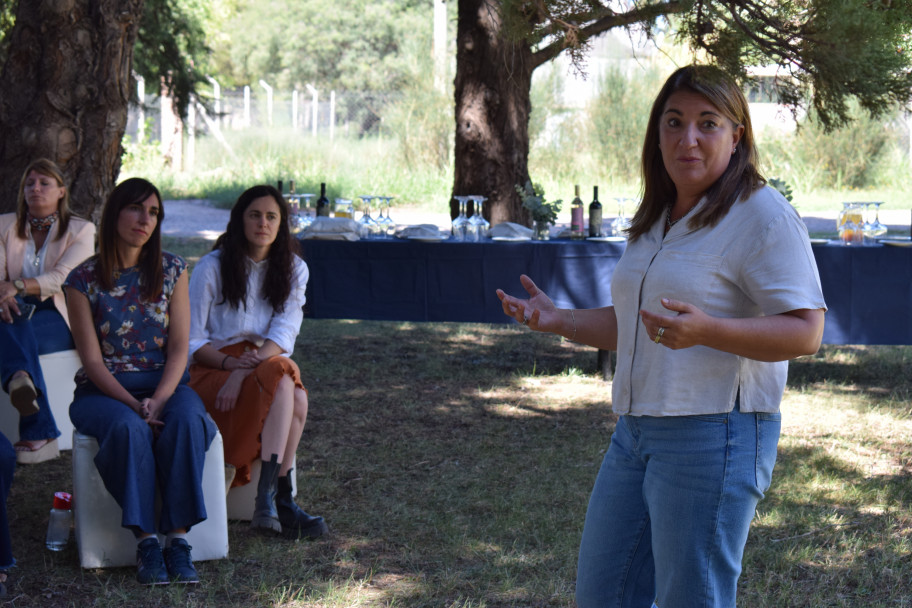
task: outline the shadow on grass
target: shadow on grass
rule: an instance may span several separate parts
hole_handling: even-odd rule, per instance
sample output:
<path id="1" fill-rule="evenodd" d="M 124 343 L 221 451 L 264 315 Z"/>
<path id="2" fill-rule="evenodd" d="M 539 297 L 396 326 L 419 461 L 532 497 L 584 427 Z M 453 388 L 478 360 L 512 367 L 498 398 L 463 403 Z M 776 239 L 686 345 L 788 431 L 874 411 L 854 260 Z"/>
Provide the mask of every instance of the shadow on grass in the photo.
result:
<path id="1" fill-rule="evenodd" d="M 319 542 L 290 542 L 253 535 L 243 522 L 229 524 L 230 558 L 198 565 L 204 584 L 196 588 L 140 589 L 129 568 L 82 572 L 73 546 L 58 555 L 42 549 L 52 492 L 70 488 L 69 455 L 46 465 L 19 468 L 10 499 L 15 552 L 20 561 L 11 590 L 15 605 L 187 606 L 572 606 L 577 551 L 588 495 L 616 418 L 609 412 L 609 385 L 598 381 L 595 350 L 511 326 L 307 320 L 294 353 L 310 396 L 310 413 L 298 454 L 298 502 L 310 512 L 325 515 L 334 533 Z M 835 592 L 831 576 L 844 576 L 837 592 L 862 597 L 868 587 L 884 594 L 889 575 L 871 573 L 882 566 L 904 575 L 909 573 L 895 538 L 911 531 L 909 477 L 872 477 L 828 453 L 824 446 L 782 447 L 773 484 L 749 541 L 742 580 L 743 606 L 830 605 Z M 810 391 L 821 383 L 847 390 L 884 390 L 891 400 L 904 390 L 905 350 L 885 354 L 849 349 L 798 362 L 790 388 Z M 875 513 L 871 505 L 906 505 L 888 509 L 890 518 Z M 797 598 L 822 598 L 821 602 L 795 603 Z"/>
<path id="2" fill-rule="evenodd" d="M 56 555 L 42 548 L 53 491 L 71 489 L 69 455 L 51 463 L 18 469 L 9 504 L 18 565 L 11 590 L 18 605 L 64 606 L 201 605 L 250 606 L 257 605 L 544 606 L 571 605 L 577 548 L 588 495 L 614 420 L 608 409 L 608 385 L 595 380 L 596 351 L 505 326 L 429 325 L 306 320 L 295 355 L 312 403 L 298 458 L 299 503 L 310 512 L 325 515 L 334 533 L 319 542 L 289 542 L 251 534 L 244 522 L 229 525 L 230 558 L 197 564 L 204 584 L 196 588 L 141 589 L 133 580 L 133 568 L 81 571 L 74 545 Z M 584 398 L 554 404 L 547 393 L 578 382 L 591 385 Z"/>
<path id="3" fill-rule="evenodd" d="M 829 453 L 827 444 L 838 440 L 830 437 L 826 442 L 808 446 L 785 447 L 781 442 L 773 483 L 758 511 L 758 518 L 753 522 L 744 558 L 739 605 L 757 607 L 806 606 L 884 606 L 909 605 L 908 577 L 912 566 L 909 543 L 912 538 L 912 516 L 908 507 L 912 502 L 912 477 L 908 473 L 895 475 L 875 475 L 864 468 Z"/>

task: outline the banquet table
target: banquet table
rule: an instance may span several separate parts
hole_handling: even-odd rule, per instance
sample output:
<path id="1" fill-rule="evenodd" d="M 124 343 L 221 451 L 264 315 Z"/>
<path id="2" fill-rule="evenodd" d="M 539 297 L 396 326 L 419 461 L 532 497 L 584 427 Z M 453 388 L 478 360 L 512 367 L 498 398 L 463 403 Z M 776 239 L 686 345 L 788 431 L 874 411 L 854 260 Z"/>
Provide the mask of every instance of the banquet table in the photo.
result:
<path id="1" fill-rule="evenodd" d="M 626 243 L 563 240 L 511 242 L 486 241 L 478 243 L 405 241 L 393 239 L 356 241 L 302 240 L 302 253 L 311 270 L 305 315 L 315 318 L 342 318 L 380 320 L 504 323 L 513 321 L 504 315 L 495 291 L 498 287 L 512 294 L 524 294 L 518 276 L 525 272 L 561 307 L 589 308 L 611 304 L 610 278 Z M 852 247 L 831 243 L 813 245 L 828 310 L 823 341 L 830 344 L 912 344 L 912 248 L 888 246 Z"/>

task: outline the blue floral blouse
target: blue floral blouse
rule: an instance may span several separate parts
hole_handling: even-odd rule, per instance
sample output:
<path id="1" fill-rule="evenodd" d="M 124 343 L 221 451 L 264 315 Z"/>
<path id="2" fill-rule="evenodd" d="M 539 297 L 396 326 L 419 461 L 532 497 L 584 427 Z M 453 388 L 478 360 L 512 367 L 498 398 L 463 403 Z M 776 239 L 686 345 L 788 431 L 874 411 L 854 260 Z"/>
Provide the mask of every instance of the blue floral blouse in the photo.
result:
<path id="1" fill-rule="evenodd" d="M 103 291 L 98 283 L 95 270 L 97 257 L 92 257 L 72 270 L 64 284 L 86 295 L 91 307 L 93 319 L 104 362 L 108 370 L 113 374 L 124 372 L 157 370 L 164 367 L 166 357 L 169 322 L 169 303 L 176 283 L 187 267 L 187 263 L 182 257 L 163 251 L 163 291 L 159 299 L 151 302 L 142 301 L 140 294 L 140 274 L 137 266 L 115 273 L 114 284 L 111 290 Z M 76 375 L 76 382 L 81 384 L 89 380 L 81 368 Z"/>

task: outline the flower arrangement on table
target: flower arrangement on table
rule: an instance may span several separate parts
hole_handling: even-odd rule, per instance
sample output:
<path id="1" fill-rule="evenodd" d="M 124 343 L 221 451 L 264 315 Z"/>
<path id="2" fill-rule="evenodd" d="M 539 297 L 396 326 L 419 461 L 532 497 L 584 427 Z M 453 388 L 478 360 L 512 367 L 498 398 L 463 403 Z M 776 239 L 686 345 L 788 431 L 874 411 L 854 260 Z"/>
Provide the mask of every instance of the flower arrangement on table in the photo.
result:
<path id="1" fill-rule="evenodd" d="M 545 199 L 545 193 L 543 187 L 539 184 L 534 184 L 528 180 L 524 186 L 515 186 L 516 191 L 520 195 L 522 202 L 522 206 L 530 211 L 530 214 L 534 222 L 539 223 L 555 224 L 558 214 L 561 210 L 562 198 L 548 203 Z"/>

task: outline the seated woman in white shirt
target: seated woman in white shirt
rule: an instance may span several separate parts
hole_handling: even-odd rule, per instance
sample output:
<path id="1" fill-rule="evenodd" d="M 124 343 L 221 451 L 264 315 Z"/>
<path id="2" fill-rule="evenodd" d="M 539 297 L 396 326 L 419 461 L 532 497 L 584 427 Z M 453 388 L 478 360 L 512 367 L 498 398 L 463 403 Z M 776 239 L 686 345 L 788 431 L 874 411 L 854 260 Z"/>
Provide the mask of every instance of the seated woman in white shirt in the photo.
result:
<path id="1" fill-rule="evenodd" d="M 226 232 L 218 238 L 212 252 L 200 259 L 190 279 L 191 316 L 190 349 L 192 362 L 190 386 L 199 394 L 224 437 L 225 461 L 237 468 L 232 487 L 250 483 L 250 468 L 257 458 L 261 459 L 261 471 L 251 526 L 256 530 L 278 533 L 290 538 L 317 538 L 329 530 L 323 518 L 306 514 L 292 499 L 292 478 L 295 453 L 305 425 L 308 401 L 297 364 L 290 358 L 302 322 L 308 267 L 297 254 L 297 245 L 288 228 L 288 208 L 280 193 L 273 187 L 264 185 L 250 188 L 241 195 L 232 210 Z"/>

